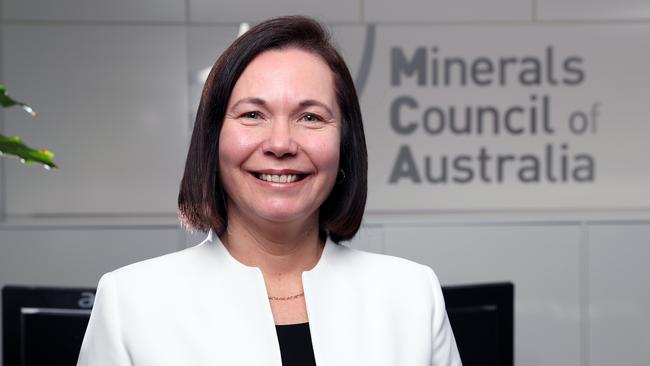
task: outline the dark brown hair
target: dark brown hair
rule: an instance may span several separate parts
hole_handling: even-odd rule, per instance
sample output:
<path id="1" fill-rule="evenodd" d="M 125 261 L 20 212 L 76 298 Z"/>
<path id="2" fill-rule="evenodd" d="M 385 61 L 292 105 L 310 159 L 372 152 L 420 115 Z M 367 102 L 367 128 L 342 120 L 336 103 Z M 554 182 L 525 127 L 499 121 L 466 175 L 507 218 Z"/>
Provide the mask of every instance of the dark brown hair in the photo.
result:
<path id="1" fill-rule="evenodd" d="M 256 56 L 265 51 L 292 48 L 302 49 L 321 57 L 333 72 L 336 95 L 342 118 L 341 138 L 339 167 L 343 170 L 344 174 L 319 209 L 319 230 L 321 237 L 328 235 L 335 242 L 351 239 L 357 233 L 364 212 L 367 193 L 367 153 L 359 103 L 351 75 L 343 59 L 331 43 L 328 32 L 315 20 L 301 16 L 288 16 L 267 20 L 253 27 L 234 42 L 218 59 L 212 68 L 203 89 L 188 153 L 178 199 L 179 218 L 186 227 L 203 231 L 214 230 L 217 236 L 224 232 L 228 224 L 227 211 L 227 196 L 221 180 L 219 162 L 219 137 L 232 89 L 246 67 Z"/>

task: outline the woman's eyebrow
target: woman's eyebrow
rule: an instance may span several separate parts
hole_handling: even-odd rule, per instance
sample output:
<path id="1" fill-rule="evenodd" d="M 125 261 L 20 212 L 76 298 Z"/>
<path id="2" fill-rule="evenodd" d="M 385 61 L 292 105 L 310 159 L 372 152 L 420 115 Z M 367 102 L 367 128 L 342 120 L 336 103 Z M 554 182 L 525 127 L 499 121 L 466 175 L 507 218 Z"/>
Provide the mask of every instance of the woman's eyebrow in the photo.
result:
<path id="1" fill-rule="evenodd" d="M 300 107 L 304 108 L 312 106 L 317 106 L 322 108 L 326 110 L 326 111 L 330 116 L 334 116 L 331 109 L 325 104 L 316 100 L 310 99 L 306 100 L 304 100 L 299 103 Z"/>
<path id="2" fill-rule="evenodd" d="M 300 102 L 299 105 L 301 108 L 305 108 L 315 106 L 323 108 L 330 116 L 334 116 L 333 112 L 327 105 L 319 101 L 312 99 L 308 99 Z M 234 109 L 241 104 L 248 103 L 264 107 L 268 106 L 267 105 L 266 101 L 258 97 L 247 97 L 239 100 L 232 105 L 230 109 Z"/>
<path id="3" fill-rule="evenodd" d="M 231 109 L 235 109 L 237 106 L 244 103 L 248 103 L 264 107 L 266 106 L 266 102 L 262 99 L 257 97 L 247 97 L 239 100 L 231 106 Z"/>

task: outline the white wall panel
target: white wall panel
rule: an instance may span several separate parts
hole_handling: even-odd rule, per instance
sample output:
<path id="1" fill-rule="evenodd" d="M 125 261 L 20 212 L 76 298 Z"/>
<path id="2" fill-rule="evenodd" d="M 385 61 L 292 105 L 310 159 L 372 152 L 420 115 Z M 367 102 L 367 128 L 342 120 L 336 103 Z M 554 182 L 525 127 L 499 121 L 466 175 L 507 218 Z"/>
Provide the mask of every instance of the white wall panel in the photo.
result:
<path id="1" fill-rule="evenodd" d="M 379 25 L 367 84 L 362 96 L 369 155 L 369 190 L 368 211 L 375 213 L 485 211 L 510 210 L 532 211 L 597 210 L 647 210 L 650 206 L 650 170 L 646 169 L 650 126 L 646 121 L 650 79 L 646 64 L 650 64 L 650 24 L 597 24 L 473 26 Z M 536 80 L 530 83 L 520 76 L 528 72 L 508 74 L 505 60 L 535 63 Z M 475 83 L 469 75 L 470 64 L 478 65 L 477 60 L 489 62 L 494 77 L 485 84 Z M 533 179 L 525 179 L 522 167 L 499 165 L 508 153 L 515 162 L 530 158 L 535 162 Z M 510 134 L 503 129 L 506 116 L 521 107 L 532 113 L 516 121 L 521 133 Z M 456 163 L 463 164 L 465 158 L 473 165 L 467 180 L 453 178 Z M 477 110 L 485 106 L 493 107 L 499 117 L 482 119 Z M 563 68 L 569 59 L 575 61 L 580 70 L 574 75 Z M 464 65 L 456 71 L 441 66 L 450 60 Z M 588 162 L 587 175 L 578 174 L 582 159 Z M 549 125 L 545 132 L 535 126 L 543 120 Z M 466 126 L 465 132 L 453 128 L 454 123 Z M 491 131 L 481 129 L 490 124 L 496 127 Z M 479 156 L 487 152 L 487 161 Z M 546 117 L 538 117 L 542 109 Z"/>
<path id="2" fill-rule="evenodd" d="M 16 228 L 12 229 L 0 228 L 0 288 L 6 285 L 50 286 L 71 287 L 95 287 L 102 274 L 125 265 L 178 250 L 181 233 L 176 227 L 164 228 L 102 229 L 93 228 L 83 229 Z M 0 338 L 0 355 L 2 342 Z"/>
<path id="3" fill-rule="evenodd" d="M 204 241 L 207 237 L 207 233 L 199 231 L 188 231 L 184 229 L 180 229 L 181 236 L 180 239 L 180 244 L 181 248 L 187 248 L 192 247 Z"/>
<path id="4" fill-rule="evenodd" d="M 240 27 L 233 25 L 227 25 L 225 26 L 212 26 L 188 27 L 188 60 L 190 87 L 189 88 L 190 94 L 189 119 L 190 117 L 189 132 L 191 135 L 191 130 L 199 103 L 204 83 L 208 73 L 220 55 L 236 38 Z"/>
<path id="5" fill-rule="evenodd" d="M 646 365 L 650 359 L 650 313 L 650 267 L 648 263 L 650 256 L 650 224 L 644 225 L 596 225 L 589 227 L 589 247 L 588 252 L 589 268 L 588 291 L 590 299 L 589 316 L 589 350 L 590 366 L 600 366 L 621 364 L 632 365 Z"/>
<path id="6" fill-rule="evenodd" d="M 324 21 L 351 22 L 359 21 L 360 7 L 359 1 L 336 0 L 327 1 L 305 0 L 285 0 L 267 1 L 243 0 L 227 3 L 209 0 L 190 0 L 190 18 L 192 22 L 214 22 L 229 23 L 246 21 L 247 22 L 254 22 L 277 16 L 299 14 L 311 16 Z"/>
<path id="7" fill-rule="evenodd" d="M 5 213 L 5 175 L 5 169 L 4 167 L 5 163 L 5 159 L 0 158 L 0 222 L 4 221 Z M 4 70 L 2 57 L 3 47 L 2 43 L 3 35 L 3 28 L 0 22 L 0 83 L 4 83 L 4 79 L 3 70 Z M 0 129 L 0 133 L 4 134 L 4 124 L 5 114 L 4 109 L 0 109 Z M 0 1 L 0 20 L 2 16 L 2 11 L 1 0 Z"/>
<path id="8" fill-rule="evenodd" d="M 19 285 L 66 286 L 95 286 L 102 274 L 125 265 L 178 250 L 180 246 L 181 234 L 178 228 L 135 228 L 131 229 L 89 228 L 85 229 L 29 228 L 23 229 L 0 229 L 0 286 L 10 284 Z"/>
<path id="9" fill-rule="evenodd" d="M 39 167 L 25 167 L 14 159 L 6 162 L 7 214 L 175 213 L 179 184 L 187 148 L 187 100 L 186 34 L 183 28 L 150 26 L 39 26 L 5 25 L 3 31 L 3 60 L 5 81 L 13 96 L 31 103 L 41 114 L 34 120 L 15 108 L 6 114 L 5 134 L 22 136 L 29 145 L 52 150 L 61 169 L 49 172 Z"/>
<path id="10" fill-rule="evenodd" d="M 339 25 L 337 26 L 329 26 L 329 29 L 333 43 L 339 52 L 343 57 L 355 82 L 357 82 L 358 78 L 359 70 L 362 60 L 365 41 L 368 35 L 367 26 L 343 25 Z"/>
<path id="11" fill-rule="evenodd" d="M 351 246 L 353 248 L 376 253 L 385 253 L 385 243 L 383 226 L 377 225 L 362 225 L 359 231 L 353 239 L 349 242 L 344 242 L 343 244 Z"/>
<path id="12" fill-rule="evenodd" d="M 26 20 L 71 21 L 174 21 L 181 22 L 185 21 L 185 1 L 178 0 L 57 0 L 2 0 L 2 6 L 3 20 Z"/>
<path id="13" fill-rule="evenodd" d="M 438 21 L 513 20 L 530 20 L 532 12 L 532 1 L 508 0 L 405 0 L 398 1 L 386 0 L 363 0 L 364 4 L 364 21 L 371 22 L 419 22 Z"/>
<path id="14" fill-rule="evenodd" d="M 589 19 L 604 20 L 637 19 L 646 19 L 650 18 L 650 3 L 646 0 L 620 0 L 616 1 L 604 0 L 537 0 L 537 18 L 543 20 L 585 20 Z"/>
<path id="15" fill-rule="evenodd" d="M 406 225 L 386 228 L 386 253 L 411 259 L 431 266 L 436 272 L 443 284 L 466 284 L 505 281 L 513 282 L 515 290 L 515 364 L 530 366 L 561 365 L 580 365 L 580 313 L 579 252 L 580 232 L 578 226 L 450 226 L 446 227 Z"/>

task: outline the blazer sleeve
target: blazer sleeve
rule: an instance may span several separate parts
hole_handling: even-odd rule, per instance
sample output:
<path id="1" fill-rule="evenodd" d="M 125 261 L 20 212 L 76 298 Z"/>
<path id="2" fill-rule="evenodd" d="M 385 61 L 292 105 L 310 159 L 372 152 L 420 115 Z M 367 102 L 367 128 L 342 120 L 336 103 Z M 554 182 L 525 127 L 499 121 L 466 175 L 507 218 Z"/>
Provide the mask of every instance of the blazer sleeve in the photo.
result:
<path id="1" fill-rule="evenodd" d="M 133 366 L 122 336 L 121 321 L 119 311 L 119 300 L 114 277 L 111 273 L 107 273 L 100 279 L 91 315 L 82 344 L 77 364 L 77 366 Z"/>
<path id="2" fill-rule="evenodd" d="M 461 359 L 457 347 L 452 329 L 446 311 L 444 299 L 439 281 L 433 270 L 429 267 L 425 266 L 429 275 L 432 284 L 434 305 L 432 321 L 432 340 L 433 338 L 431 366 L 462 366 Z"/>

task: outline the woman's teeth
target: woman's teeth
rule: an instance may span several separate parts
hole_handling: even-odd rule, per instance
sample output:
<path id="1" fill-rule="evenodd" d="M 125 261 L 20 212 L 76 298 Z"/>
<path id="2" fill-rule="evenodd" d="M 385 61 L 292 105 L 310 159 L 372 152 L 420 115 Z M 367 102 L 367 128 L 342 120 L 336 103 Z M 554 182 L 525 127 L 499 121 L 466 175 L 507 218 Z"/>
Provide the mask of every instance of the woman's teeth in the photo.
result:
<path id="1" fill-rule="evenodd" d="M 294 182 L 298 180 L 298 175 L 291 174 L 287 175 L 281 175 L 263 174 L 259 174 L 257 178 L 268 182 L 281 183 L 290 183 Z"/>

